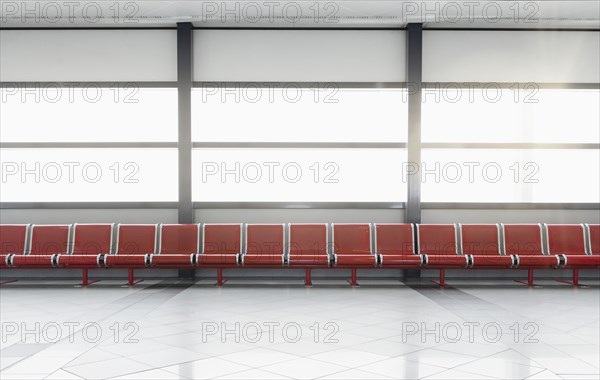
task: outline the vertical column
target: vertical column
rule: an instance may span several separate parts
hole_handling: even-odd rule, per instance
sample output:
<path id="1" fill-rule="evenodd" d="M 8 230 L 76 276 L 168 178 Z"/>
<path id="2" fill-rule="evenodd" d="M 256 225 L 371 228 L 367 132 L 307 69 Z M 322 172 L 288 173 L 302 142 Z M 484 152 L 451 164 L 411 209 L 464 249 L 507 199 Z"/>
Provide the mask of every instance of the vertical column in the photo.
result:
<path id="1" fill-rule="evenodd" d="M 407 79 L 408 101 L 408 162 L 421 166 L 421 113 L 422 91 L 422 24 L 410 23 L 407 27 Z M 420 170 L 411 171 L 407 178 L 407 184 L 408 188 L 407 197 L 406 221 L 410 223 L 421 223 L 421 175 Z"/>
<path id="2" fill-rule="evenodd" d="M 421 23 L 408 23 L 407 28 L 407 80 L 408 102 L 408 139 L 407 150 L 408 162 L 416 165 L 420 170 L 412 171 L 407 177 L 407 193 L 406 214 L 405 218 L 408 223 L 421 223 L 421 175 L 420 171 L 421 159 L 421 113 L 422 91 L 422 53 L 423 31 Z M 420 270 L 404 270 L 404 278 L 420 278 Z"/>
<path id="3" fill-rule="evenodd" d="M 193 57 L 192 53 L 193 45 L 193 27 L 191 23 L 177 23 L 177 77 L 178 99 L 178 182 L 179 189 L 178 210 L 178 223 L 193 223 L 194 217 L 194 212 L 192 204 L 192 152 L 191 129 L 191 93 L 193 81 Z M 184 277 L 193 278 L 195 275 L 195 270 L 179 270 L 179 277 Z"/>

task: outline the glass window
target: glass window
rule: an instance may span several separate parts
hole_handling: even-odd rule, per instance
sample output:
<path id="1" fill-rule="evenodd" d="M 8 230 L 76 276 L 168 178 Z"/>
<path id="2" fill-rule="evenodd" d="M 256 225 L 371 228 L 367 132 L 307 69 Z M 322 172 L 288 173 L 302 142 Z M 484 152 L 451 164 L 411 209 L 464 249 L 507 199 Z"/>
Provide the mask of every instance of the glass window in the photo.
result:
<path id="1" fill-rule="evenodd" d="M 92 84 L 68 87 L 62 87 L 57 84 L 48 84 L 30 88 L 9 86 L 1 90 L 0 137 L 1 142 L 176 142 L 178 134 L 177 89 L 168 89 L 125 87 L 102 88 Z"/>
<path id="2" fill-rule="evenodd" d="M 436 89 L 423 89 L 422 120 L 422 142 L 462 142 L 471 143 L 480 142 L 533 143 L 600 143 L 600 90 L 576 90 L 536 89 L 534 85 L 522 87 L 520 90 L 502 89 L 492 85 L 481 88 L 460 88 L 450 86 Z"/>
<path id="3" fill-rule="evenodd" d="M 552 149 L 514 150 L 451 149 L 424 149 L 422 153 L 423 162 L 420 166 L 422 181 L 422 202 L 535 202 L 546 203 L 556 202 L 595 203 L 600 202 L 600 150 Z M 417 170 L 416 166 L 408 166 L 408 170 Z"/>
<path id="4" fill-rule="evenodd" d="M 202 142 L 405 142 L 407 138 L 407 98 L 405 89 L 339 89 L 333 85 L 316 88 L 307 88 L 301 89 L 295 85 L 284 85 L 268 87 L 250 84 L 231 88 L 215 87 L 195 88 L 192 93 L 192 127 L 193 141 Z"/>
<path id="5" fill-rule="evenodd" d="M 193 153 L 193 201 L 249 201 L 276 202 L 280 201 L 351 202 L 357 201 L 376 202 L 401 202 L 406 200 L 406 185 L 399 174 L 399 169 L 406 160 L 406 150 L 402 149 L 195 149 Z"/>
<path id="6" fill-rule="evenodd" d="M 41 149 L 37 149 L 2 149 L 0 157 L 1 173 L 0 202 L 95 202 L 118 201 L 147 202 L 154 201 L 178 201 L 177 149 Z"/>

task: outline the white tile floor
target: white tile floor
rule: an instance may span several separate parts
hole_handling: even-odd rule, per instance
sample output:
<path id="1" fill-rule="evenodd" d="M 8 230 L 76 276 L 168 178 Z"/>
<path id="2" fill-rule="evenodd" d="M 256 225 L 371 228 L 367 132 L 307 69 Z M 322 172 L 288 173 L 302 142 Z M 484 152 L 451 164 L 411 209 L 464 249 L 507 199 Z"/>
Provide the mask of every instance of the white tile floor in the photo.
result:
<path id="1" fill-rule="evenodd" d="M 424 283 L 407 286 L 399 282 L 366 281 L 360 288 L 351 288 L 339 282 L 324 282 L 311 288 L 289 285 L 260 285 L 234 281 L 216 289 L 208 279 L 194 284 L 147 280 L 132 288 L 121 288 L 117 280 L 99 282 L 87 288 L 77 288 L 58 282 L 22 281 L 1 286 L 0 291 L 2 337 L 0 356 L 0 379 L 339 379 L 598 379 L 600 375 L 600 292 L 598 280 L 586 288 L 575 288 L 547 281 L 532 289 L 502 281 L 480 285 L 466 284 L 440 289 Z"/>

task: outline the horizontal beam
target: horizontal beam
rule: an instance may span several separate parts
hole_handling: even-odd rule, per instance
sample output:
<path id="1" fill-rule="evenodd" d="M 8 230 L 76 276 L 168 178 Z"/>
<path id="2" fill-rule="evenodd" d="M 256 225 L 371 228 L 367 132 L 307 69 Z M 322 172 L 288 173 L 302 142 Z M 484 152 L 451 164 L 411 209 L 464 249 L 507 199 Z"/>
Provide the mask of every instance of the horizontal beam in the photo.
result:
<path id="1" fill-rule="evenodd" d="M 422 209 L 437 209 L 460 210 L 467 209 L 490 210 L 500 210 L 504 209 L 515 210 L 600 210 L 600 203 L 536 203 L 502 202 L 498 203 L 466 202 L 423 202 L 421 205 Z"/>
<path id="2" fill-rule="evenodd" d="M 114 148 L 121 149 L 144 148 L 177 148 L 177 142 L 4 142 L 0 144 L 0 149 L 31 149 L 35 148 L 58 149 L 69 149 L 86 148 L 90 149 L 97 148 Z"/>
<path id="3" fill-rule="evenodd" d="M 176 209 L 178 208 L 178 202 L 0 202 L 0 209 Z"/>
<path id="4" fill-rule="evenodd" d="M 600 144 L 592 143 L 422 143 L 422 148 L 437 149 L 600 149 Z"/>
<path id="5" fill-rule="evenodd" d="M 273 148 L 306 149 L 326 149 L 349 148 L 359 149 L 382 148 L 399 149 L 406 148 L 406 143 L 368 142 L 193 142 L 193 148 L 221 148 L 225 149 L 230 148 L 236 149 L 237 148 Z"/>
<path id="6" fill-rule="evenodd" d="M 528 90 L 530 91 L 536 89 L 586 89 L 595 90 L 600 89 L 600 83 L 588 83 L 556 82 L 552 83 L 548 82 L 423 82 L 423 88 L 428 89 L 438 89 L 459 88 L 472 89 L 488 88 L 515 89 Z"/>
<path id="7" fill-rule="evenodd" d="M 167 81 L 2 81 L 0 84 L 0 88 L 36 88 L 52 86 L 71 88 L 84 88 L 88 87 L 105 88 L 125 87 L 128 88 L 177 88 L 177 82 Z"/>
<path id="8" fill-rule="evenodd" d="M 406 206 L 405 202 L 193 202 L 193 209 L 404 209 Z M 420 204 L 422 209 L 455 210 L 473 209 L 484 210 L 600 210 L 600 203 L 520 203 L 516 202 L 496 203 L 474 202 L 424 202 Z M 179 202 L 0 202 L 0 209 L 171 209 L 176 210 Z"/>
<path id="9" fill-rule="evenodd" d="M 334 81 L 326 82 L 319 81 L 307 82 L 281 81 L 274 82 L 272 81 L 196 81 L 192 83 L 194 88 L 232 88 L 248 86 L 255 86 L 267 88 L 288 88 L 292 87 L 296 88 L 311 89 L 315 88 L 319 89 L 342 88 L 350 88 L 348 89 L 361 88 L 396 88 L 401 89 L 407 87 L 406 82 L 338 82 Z"/>
<path id="10" fill-rule="evenodd" d="M 194 209 L 401 209 L 405 208 L 405 202 L 194 202 Z"/>

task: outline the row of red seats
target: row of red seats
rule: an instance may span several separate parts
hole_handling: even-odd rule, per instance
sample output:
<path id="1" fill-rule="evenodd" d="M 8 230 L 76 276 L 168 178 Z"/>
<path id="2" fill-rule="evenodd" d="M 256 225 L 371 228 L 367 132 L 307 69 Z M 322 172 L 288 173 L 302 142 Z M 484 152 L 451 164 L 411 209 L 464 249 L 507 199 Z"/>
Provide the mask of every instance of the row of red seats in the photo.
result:
<path id="1" fill-rule="evenodd" d="M 87 271 L 94 268 L 125 268 L 129 270 L 129 283 L 133 285 L 133 270 L 140 268 L 218 268 L 218 285 L 223 284 L 222 269 L 241 267 L 298 267 L 306 269 L 306 285 L 311 284 L 310 269 L 335 267 L 352 269 L 351 285 L 356 285 L 356 269 L 377 267 L 392 268 L 431 268 L 440 270 L 440 285 L 444 285 L 444 269 L 478 268 L 483 269 L 525 269 L 529 271 L 527 284 L 533 285 L 533 269 L 551 269 L 568 268 L 574 270 L 573 284 L 578 284 L 578 270 L 584 268 L 600 269 L 600 225 L 482 224 L 332 224 L 330 245 L 327 224 L 280 224 L 166 224 L 154 225 L 74 224 L 70 225 L 0 225 L 0 268 L 76 268 L 84 270 L 84 285 L 88 284 Z"/>

